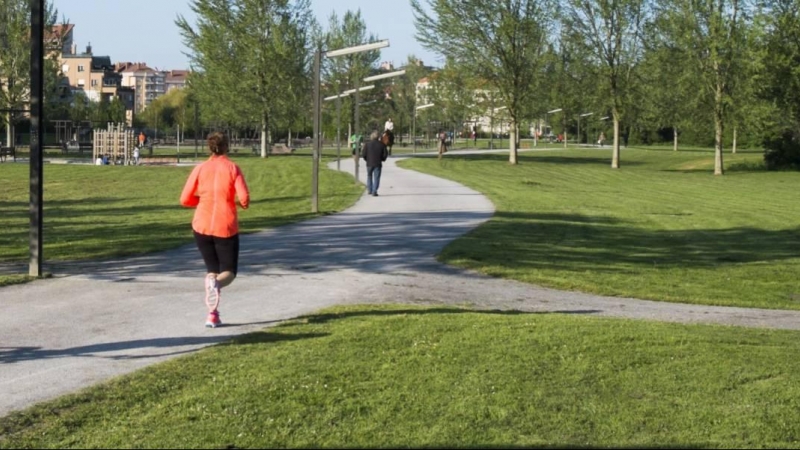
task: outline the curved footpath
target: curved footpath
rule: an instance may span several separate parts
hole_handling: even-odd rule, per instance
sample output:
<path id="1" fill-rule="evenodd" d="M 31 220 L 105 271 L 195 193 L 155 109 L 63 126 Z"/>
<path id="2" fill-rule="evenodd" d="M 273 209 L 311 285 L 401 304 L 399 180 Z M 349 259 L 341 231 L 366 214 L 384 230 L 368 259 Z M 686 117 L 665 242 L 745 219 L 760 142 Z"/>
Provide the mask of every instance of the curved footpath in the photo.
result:
<path id="1" fill-rule="evenodd" d="M 173 251 L 115 261 L 48 267 L 57 275 L 52 279 L 0 288 L 0 415 L 239 335 L 328 306 L 349 303 L 393 303 L 452 304 L 484 309 L 511 309 L 535 312 L 555 312 L 691 323 L 723 324 L 800 330 L 800 312 L 685 305 L 558 291 L 506 280 L 491 278 L 438 264 L 434 257 L 447 243 L 492 217 L 494 207 L 483 195 L 451 181 L 397 168 L 392 158 L 385 167 L 378 198 L 364 195 L 353 207 L 341 213 L 242 237 L 240 278 L 222 294 L 221 317 L 225 326 L 214 330 L 204 329 L 203 267 L 193 244 Z M 353 160 L 342 160 L 342 170 L 353 173 Z"/>

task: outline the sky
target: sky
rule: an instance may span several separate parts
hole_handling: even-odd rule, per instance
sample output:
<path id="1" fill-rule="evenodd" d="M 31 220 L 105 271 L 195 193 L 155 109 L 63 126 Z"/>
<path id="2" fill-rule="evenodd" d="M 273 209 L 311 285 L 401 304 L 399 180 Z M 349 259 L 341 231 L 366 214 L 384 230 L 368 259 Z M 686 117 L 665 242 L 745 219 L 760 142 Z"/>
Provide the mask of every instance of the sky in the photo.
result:
<path id="1" fill-rule="evenodd" d="M 146 62 L 149 66 L 163 70 L 189 69 L 189 58 L 182 52 L 186 51 L 174 21 L 180 14 L 193 24 L 194 16 L 187 0 L 52 0 L 59 14 L 59 22 L 64 18 L 75 26 L 73 34 L 75 43 L 81 52 L 91 42 L 93 55 L 110 56 L 113 62 Z M 390 41 L 390 47 L 381 50 L 381 61 L 392 61 L 397 67 L 407 60 L 408 55 L 413 54 L 427 65 L 441 66 L 438 56 L 422 47 L 414 38 L 415 30 L 410 0 L 311 0 L 312 9 L 319 23 L 326 29 L 330 14 L 335 11 L 340 19 L 347 10 L 360 10 L 367 25 L 367 34 L 373 34 Z"/>

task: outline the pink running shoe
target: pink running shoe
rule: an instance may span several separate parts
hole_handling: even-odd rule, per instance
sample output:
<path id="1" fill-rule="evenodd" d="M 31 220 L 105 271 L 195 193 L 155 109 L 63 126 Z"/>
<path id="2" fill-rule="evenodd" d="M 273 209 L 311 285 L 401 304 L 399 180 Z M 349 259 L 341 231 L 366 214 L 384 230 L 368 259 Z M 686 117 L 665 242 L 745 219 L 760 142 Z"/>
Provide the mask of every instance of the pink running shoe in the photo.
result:
<path id="1" fill-rule="evenodd" d="M 217 310 L 213 310 L 215 311 L 210 312 L 207 318 L 205 326 L 208 328 L 215 328 L 221 325 L 221 321 L 219 316 L 219 312 Z"/>
<path id="2" fill-rule="evenodd" d="M 210 312 L 217 310 L 219 304 L 220 298 L 220 291 L 219 284 L 215 277 L 212 275 L 206 277 L 205 282 L 205 289 L 206 293 L 205 298 L 205 302 Z"/>

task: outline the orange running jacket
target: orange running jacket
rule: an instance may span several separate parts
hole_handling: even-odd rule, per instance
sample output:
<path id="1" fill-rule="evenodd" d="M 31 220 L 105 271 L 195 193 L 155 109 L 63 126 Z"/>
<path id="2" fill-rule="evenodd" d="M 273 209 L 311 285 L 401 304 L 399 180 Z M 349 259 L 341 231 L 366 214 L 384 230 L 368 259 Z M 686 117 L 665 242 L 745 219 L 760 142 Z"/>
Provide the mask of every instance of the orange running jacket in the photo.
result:
<path id="1" fill-rule="evenodd" d="M 219 237 L 230 237 L 238 234 L 238 221 L 235 197 L 237 197 L 242 208 L 246 210 L 249 206 L 249 192 L 240 168 L 225 155 L 212 155 L 207 161 L 194 168 L 187 181 L 180 197 L 181 204 L 186 207 L 196 207 L 192 227 L 197 233 Z"/>

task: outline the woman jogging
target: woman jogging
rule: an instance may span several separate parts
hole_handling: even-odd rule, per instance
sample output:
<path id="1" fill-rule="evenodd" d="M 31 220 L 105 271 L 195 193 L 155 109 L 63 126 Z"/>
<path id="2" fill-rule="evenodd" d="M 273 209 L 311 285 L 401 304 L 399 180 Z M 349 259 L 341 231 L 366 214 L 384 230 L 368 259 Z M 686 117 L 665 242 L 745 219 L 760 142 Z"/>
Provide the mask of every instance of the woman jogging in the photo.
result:
<path id="1" fill-rule="evenodd" d="M 207 161 L 197 166 L 190 175 L 181 194 L 180 203 L 186 207 L 196 207 L 192 225 L 196 243 L 207 268 L 205 280 L 206 302 L 210 310 L 205 326 L 214 328 L 221 325 L 218 309 L 220 290 L 233 282 L 237 274 L 239 250 L 238 221 L 235 197 L 237 197 L 242 208 L 247 209 L 249 205 L 249 192 L 240 168 L 226 156 L 229 150 L 227 137 L 222 132 L 213 132 L 208 137 L 208 146 L 212 156 Z"/>

